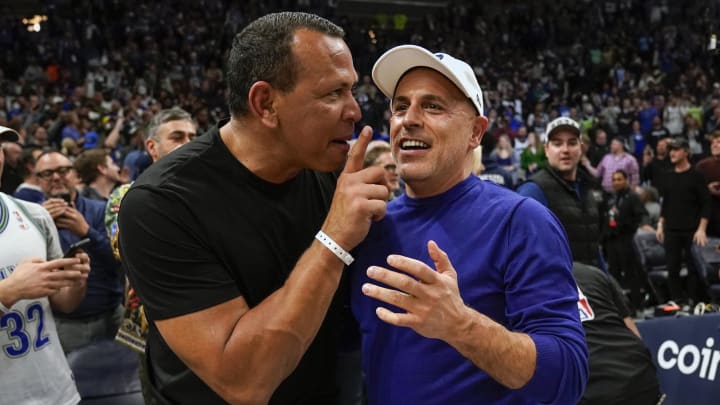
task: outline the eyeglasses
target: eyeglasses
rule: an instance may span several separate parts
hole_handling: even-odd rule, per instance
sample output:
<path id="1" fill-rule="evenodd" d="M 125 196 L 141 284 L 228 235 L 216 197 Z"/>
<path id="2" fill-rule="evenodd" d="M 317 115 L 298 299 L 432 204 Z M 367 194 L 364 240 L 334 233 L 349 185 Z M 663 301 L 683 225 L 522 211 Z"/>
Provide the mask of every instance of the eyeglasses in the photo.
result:
<path id="1" fill-rule="evenodd" d="M 55 169 L 50 169 L 35 173 L 39 179 L 47 180 L 51 179 L 53 175 L 57 173 L 61 177 L 65 177 L 73 167 L 71 166 L 62 166 L 64 167 L 59 167 Z"/>

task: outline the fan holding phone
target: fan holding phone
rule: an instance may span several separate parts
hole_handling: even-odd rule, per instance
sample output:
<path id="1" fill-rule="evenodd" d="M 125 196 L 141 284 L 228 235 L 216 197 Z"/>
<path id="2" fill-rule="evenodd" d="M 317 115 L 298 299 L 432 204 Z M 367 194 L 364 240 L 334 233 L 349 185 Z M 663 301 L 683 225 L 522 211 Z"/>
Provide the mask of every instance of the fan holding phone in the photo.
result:
<path id="1" fill-rule="evenodd" d="M 77 181 L 76 171 L 73 163 L 63 154 L 56 152 L 47 152 L 38 157 L 35 168 L 38 184 L 47 199 L 42 204 L 52 218 L 59 235 L 62 249 L 70 257 L 76 256 L 76 251 L 82 250 L 90 257 L 92 270 L 89 275 L 87 283 L 87 293 L 84 299 L 73 312 L 56 317 L 56 323 L 63 349 L 67 352 L 80 348 L 98 340 L 112 339 L 122 319 L 123 309 L 121 304 L 124 290 L 124 277 L 118 263 L 112 255 L 109 240 L 104 228 L 104 202 L 89 199 L 81 196 L 76 189 Z"/>

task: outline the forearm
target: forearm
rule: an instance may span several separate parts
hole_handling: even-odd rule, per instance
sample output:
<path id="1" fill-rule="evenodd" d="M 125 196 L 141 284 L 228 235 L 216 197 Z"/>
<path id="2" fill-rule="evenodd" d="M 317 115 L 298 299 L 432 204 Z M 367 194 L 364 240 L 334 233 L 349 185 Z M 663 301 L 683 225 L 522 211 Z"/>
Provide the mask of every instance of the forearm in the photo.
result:
<path id="1" fill-rule="evenodd" d="M 708 218 L 701 218 L 698 225 L 697 231 L 701 231 L 705 234 L 706 230 L 708 223 Z"/>
<path id="2" fill-rule="evenodd" d="M 631 332 L 637 336 L 637 337 L 642 339 L 642 337 L 636 325 L 631 317 L 625 317 L 623 320 L 626 326 Z"/>
<path id="3" fill-rule="evenodd" d="M 9 308 L 13 306 L 21 297 L 17 297 L 10 285 L 8 283 L 7 279 L 2 279 L 4 280 L 0 280 L 0 302 L 4 306 Z M 1 309 L 0 314 L 4 313 Z"/>
<path id="4" fill-rule="evenodd" d="M 326 315 L 342 274 L 343 263 L 326 248 L 315 241 L 298 262 L 285 284 L 258 305 L 240 315 L 232 315 L 225 319 L 214 317 L 219 329 L 210 352 L 194 354 L 192 359 L 184 359 L 194 371 L 228 402 L 244 404 L 266 403 L 283 380 L 295 369 L 316 335 Z M 231 327 L 222 328 L 223 323 Z M 175 333 L 185 333 L 179 330 Z"/>
<path id="5" fill-rule="evenodd" d="M 531 379 L 535 371 L 536 363 L 536 346 L 528 334 L 512 332 L 483 314 L 468 308 L 468 319 L 459 332 L 448 343 L 464 356 L 502 385 L 512 389 L 522 388 Z"/>
<path id="6" fill-rule="evenodd" d="M 589 161 L 585 161 L 584 163 L 583 161 L 583 166 L 587 169 L 590 174 L 595 177 L 601 177 L 603 174 L 603 170 L 600 168 L 594 168 Z"/>
<path id="7" fill-rule="evenodd" d="M 287 338 L 291 340 L 286 358 L 294 359 L 293 363 L 297 363 L 313 340 L 327 313 L 328 309 L 338 287 L 344 265 L 334 254 L 316 241 L 300 259 L 284 286 L 242 316 L 232 333 L 252 334 L 256 331 L 271 339 L 277 338 L 283 340 Z M 269 352 L 275 352 L 278 346 L 273 342 L 261 342 L 262 345 L 267 347 Z M 261 354 L 257 360 L 263 362 L 267 360 Z M 229 343 L 224 350 L 234 350 Z M 288 373 L 296 366 L 293 364 Z M 293 350 L 296 345 L 299 350 Z M 241 340 L 244 336 L 238 336 Z"/>
<path id="8" fill-rule="evenodd" d="M 116 147 L 119 142 L 120 134 L 120 130 L 123 124 L 123 119 L 118 119 L 116 123 L 106 139 L 104 143 L 105 147 L 113 149 Z"/>

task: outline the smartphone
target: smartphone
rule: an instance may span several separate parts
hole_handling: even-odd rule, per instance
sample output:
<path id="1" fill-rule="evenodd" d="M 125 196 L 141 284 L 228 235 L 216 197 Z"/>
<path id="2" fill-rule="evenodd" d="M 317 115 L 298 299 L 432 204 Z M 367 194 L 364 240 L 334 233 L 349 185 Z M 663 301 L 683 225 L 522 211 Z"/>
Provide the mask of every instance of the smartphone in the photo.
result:
<path id="1" fill-rule="evenodd" d="M 56 196 L 57 197 L 62 198 L 68 205 L 72 206 L 72 196 L 69 194 L 71 193 L 63 193 Z"/>
<path id="2" fill-rule="evenodd" d="M 67 251 L 64 256 L 64 258 L 67 258 L 74 257 L 77 252 L 87 246 L 91 243 L 91 241 L 88 237 L 84 239 L 80 240 L 70 245 Z"/>

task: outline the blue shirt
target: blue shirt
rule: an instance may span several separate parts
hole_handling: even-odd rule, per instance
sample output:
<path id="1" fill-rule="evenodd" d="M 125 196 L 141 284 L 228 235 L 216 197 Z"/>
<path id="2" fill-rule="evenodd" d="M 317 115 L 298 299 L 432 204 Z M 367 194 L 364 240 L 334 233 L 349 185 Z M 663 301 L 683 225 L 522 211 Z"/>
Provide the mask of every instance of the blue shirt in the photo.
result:
<path id="1" fill-rule="evenodd" d="M 549 211 L 536 202 L 494 184 L 471 176 L 441 195 L 423 199 L 414 199 L 404 195 L 390 202 L 384 220 L 374 223 L 365 241 L 354 251 L 355 261 L 350 270 L 352 310 L 360 325 L 362 337 L 362 353 L 369 403 L 373 405 L 394 404 L 533 404 L 538 403 L 575 404 L 582 395 L 588 375 L 587 350 L 577 308 L 577 290 L 572 274 L 571 254 L 562 227 Z M 466 305 L 491 318 L 509 330 L 528 334 L 535 343 L 537 354 L 536 372 L 524 387 L 514 390 L 504 387 L 442 340 L 424 338 L 409 328 L 397 327 L 380 321 L 374 310 L 379 305 L 394 311 L 401 310 L 365 296 L 361 291 L 362 284 L 370 281 L 364 272 L 371 265 L 387 266 L 385 257 L 392 253 L 417 259 L 435 268 L 427 252 L 427 241 L 433 239 L 448 255 L 458 275 L 459 291 Z"/>
<path id="2" fill-rule="evenodd" d="M 76 208 L 84 217 L 89 226 L 89 231 L 87 235 L 81 236 L 76 235 L 67 229 L 58 229 L 62 250 L 66 252 L 70 245 L 84 238 L 90 238 L 91 244 L 84 249 L 90 258 L 91 270 L 88 277 L 86 296 L 77 308 L 70 314 L 58 314 L 64 318 L 82 318 L 101 314 L 113 310 L 121 304 L 124 292 L 124 275 L 119 263 L 113 256 L 108 236 L 105 229 L 104 219 L 105 213 L 105 202 L 91 200 L 78 195 L 75 202 Z"/>

